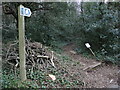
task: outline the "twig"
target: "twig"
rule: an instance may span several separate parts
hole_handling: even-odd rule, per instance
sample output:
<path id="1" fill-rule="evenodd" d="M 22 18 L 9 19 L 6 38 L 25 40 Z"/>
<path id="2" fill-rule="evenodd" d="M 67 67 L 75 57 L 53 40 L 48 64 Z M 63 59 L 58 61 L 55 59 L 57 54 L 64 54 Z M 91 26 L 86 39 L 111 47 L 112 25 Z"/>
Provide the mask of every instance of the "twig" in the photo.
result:
<path id="1" fill-rule="evenodd" d="M 10 44 L 8 50 L 7 49 L 6 59 L 7 61 L 7 57 L 11 48 L 11 46 L 15 45 L 19 42 L 17 41 L 16 43 Z"/>
<path id="2" fill-rule="evenodd" d="M 40 58 L 47 58 L 48 60 L 49 56 L 38 55 L 37 57 Z"/>
<path id="3" fill-rule="evenodd" d="M 53 63 L 54 55 L 52 50 L 52 55 L 50 56 L 52 56 L 50 60 L 51 60 L 52 66 L 56 68 L 54 62 Z"/>
<path id="4" fill-rule="evenodd" d="M 94 68 L 102 64 L 101 63 L 100 61 L 99 63 L 89 66 L 83 69 L 84 70 L 90 69 L 89 70 Z"/>

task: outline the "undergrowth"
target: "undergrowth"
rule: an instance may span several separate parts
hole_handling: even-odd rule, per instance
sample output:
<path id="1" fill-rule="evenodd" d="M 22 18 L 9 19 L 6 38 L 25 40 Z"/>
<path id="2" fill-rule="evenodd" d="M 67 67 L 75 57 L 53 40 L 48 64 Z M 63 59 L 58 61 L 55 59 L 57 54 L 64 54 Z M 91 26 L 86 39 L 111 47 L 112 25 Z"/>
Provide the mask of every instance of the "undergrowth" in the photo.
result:
<path id="1" fill-rule="evenodd" d="M 85 49 L 87 50 L 82 52 L 83 51 L 79 48 L 76 48 L 75 51 L 79 54 L 80 54 L 84 57 L 85 57 L 89 59 L 92 58 L 90 59 L 95 59 L 99 61 L 105 62 L 109 62 L 113 64 L 118 64 L 119 66 L 120 62 L 120 58 L 119 58 L 114 55 L 106 55 L 101 52 L 94 52 L 95 56 L 91 53 L 89 49 Z"/>
<path id="2" fill-rule="evenodd" d="M 63 77 L 62 73 L 58 72 L 54 69 L 50 69 L 52 70 L 50 72 L 47 72 L 40 70 L 35 70 L 31 75 L 31 72 L 27 71 L 27 80 L 23 82 L 20 81 L 19 72 L 18 68 L 17 70 L 17 72 L 15 75 L 14 71 L 3 70 L 2 74 L 2 78 L 1 82 L 2 84 L 2 88 L 66 88 L 73 87 L 77 87 L 77 85 L 81 85 L 82 87 L 82 81 L 80 82 L 75 80 L 71 81 L 70 81 L 67 79 L 71 77 Z M 48 75 L 50 73 L 51 75 L 51 73 L 56 76 L 56 80 L 55 81 L 51 80 L 49 76 Z"/>
<path id="3" fill-rule="evenodd" d="M 83 82 L 81 81 L 76 80 L 72 78 L 71 77 L 68 73 L 67 71 L 63 70 L 64 65 L 63 67 L 62 63 L 71 61 L 71 58 L 65 55 L 61 55 L 60 53 L 64 52 L 59 48 L 58 49 L 54 48 L 50 48 L 49 50 L 53 50 L 58 53 L 59 53 L 59 55 L 61 56 L 57 56 L 59 64 L 58 62 L 58 64 L 57 69 L 52 67 L 48 68 L 40 69 L 34 68 L 33 72 L 32 73 L 30 69 L 27 69 L 27 80 L 22 82 L 21 82 L 19 74 L 19 68 L 15 69 L 15 68 L 10 66 L 7 62 L 3 62 L 2 73 L 2 78 L 0 82 L 1 84 L 2 82 L 2 86 L 3 90 L 5 88 L 27 88 L 31 89 L 35 88 L 33 89 L 42 88 L 64 88 L 77 87 L 81 87 L 83 86 Z M 56 80 L 54 82 L 49 76 L 49 74 L 52 74 L 56 76 Z M 57 46 L 59 47 L 61 46 Z"/>

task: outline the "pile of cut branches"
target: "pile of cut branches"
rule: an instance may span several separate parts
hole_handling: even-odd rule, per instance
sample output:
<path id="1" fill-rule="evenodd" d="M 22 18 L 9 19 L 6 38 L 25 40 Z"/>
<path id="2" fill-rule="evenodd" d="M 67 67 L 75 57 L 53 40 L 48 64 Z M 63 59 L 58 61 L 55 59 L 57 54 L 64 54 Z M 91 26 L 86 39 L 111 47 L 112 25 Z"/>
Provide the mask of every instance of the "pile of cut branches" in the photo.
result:
<path id="1" fill-rule="evenodd" d="M 47 47 L 42 45 L 43 44 L 36 42 L 32 42 L 34 43 L 30 42 L 27 38 L 25 41 L 26 45 L 25 43 L 26 46 L 25 47 L 26 63 L 27 68 L 33 68 L 31 69 L 36 68 L 42 69 L 40 68 L 46 68 L 50 66 L 56 67 L 55 66 L 53 60 L 55 59 L 54 56 L 53 51 L 47 50 Z M 8 48 L 8 49 L 5 50 L 4 48 L 4 50 L 5 54 L 3 55 L 5 59 L 6 62 L 11 65 L 15 67 L 19 67 L 19 61 L 20 63 L 19 54 L 19 48 L 18 43 L 19 45 L 18 41 L 14 41 L 15 43 L 10 44 Z"/>

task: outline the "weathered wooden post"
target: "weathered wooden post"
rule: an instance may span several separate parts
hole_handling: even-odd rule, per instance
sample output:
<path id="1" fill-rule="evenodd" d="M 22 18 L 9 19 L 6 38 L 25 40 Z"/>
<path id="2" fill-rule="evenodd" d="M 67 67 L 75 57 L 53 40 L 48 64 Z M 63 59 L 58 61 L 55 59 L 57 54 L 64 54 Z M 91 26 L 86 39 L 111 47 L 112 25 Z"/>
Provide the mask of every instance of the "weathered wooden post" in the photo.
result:
<path id="1" fill-rule="evenodd" d="M 18 11 L 18 22 L 19 36 L 19 50 L 20 64 L 20 77 L 22 81 L 26 80 L 26 71 L 25 62 L 26 64 L 25 55 L 25 29 L 24 20 L 24 16 L 19 14 L 21 13 L 20 10 L 20 9 L 24 6 L 20 5 Z"/>
<path id="2" fill-rule="evenodd" d="M 26 65 L 25 67 L 26 62 L 25 51 L 25 25 L 24 16 L 28 16 L 28 18 L 31 14 L 31 13 L 30 9 L 26 8 L 23 7 L 25 6 L 20 5 L 18 8 L 18 23 L 19 37 L 19 50 L 20 64 L 20 77 L 22 81 L 26 80 L 27 79 L 26 76 Z"/>

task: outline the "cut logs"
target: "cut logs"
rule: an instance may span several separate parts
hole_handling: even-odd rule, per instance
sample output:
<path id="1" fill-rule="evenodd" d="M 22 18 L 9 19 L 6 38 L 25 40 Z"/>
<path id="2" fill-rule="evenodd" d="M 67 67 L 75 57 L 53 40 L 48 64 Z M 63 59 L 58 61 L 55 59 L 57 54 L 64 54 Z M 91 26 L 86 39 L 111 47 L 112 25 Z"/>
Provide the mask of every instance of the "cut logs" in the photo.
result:
<path id="1" fill-rule="evenodd" d="M 33 42 L 31 42 L 27 39 L 25 40 L 26 42 L 25 52 L 26 58 L 26 66 L 29 65 L 31 65 L 31 67 L 36 67 L 40 65 L 40 66 L 49 67 L 47 66 L 43 66 L 45 65 L 49 65 L 55 67 L 54 62 L 53 63 L 54 58 L 53 51 L 50 51 L 46 49 L 48 48 L 44 48 L 44 47 L 41 43 L 35 42 L 31 43 Z M 19 60 L 20 62 L 19 57 L 18 46 L 18 42 L 16 43 L 9 44 L 11 45 L 9 46 L 7 51 L 5 48 L 4 52 L 6 52 L 4 56 L 6 61 L 9 63 L 7 64 L 14 65 L 16 67 L 20 66 L 19 65 Z"/>

